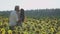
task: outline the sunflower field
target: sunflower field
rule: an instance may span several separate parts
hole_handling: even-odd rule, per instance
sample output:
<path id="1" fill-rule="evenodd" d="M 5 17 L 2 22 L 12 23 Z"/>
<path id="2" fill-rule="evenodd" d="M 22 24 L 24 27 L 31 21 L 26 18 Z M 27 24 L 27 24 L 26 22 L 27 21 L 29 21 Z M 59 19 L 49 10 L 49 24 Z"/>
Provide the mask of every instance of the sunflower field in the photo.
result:
<path id="1" fill-rule="evenodd" d="M 38 19 L 29 18 L 28 17 L 26 21 L 22 23 L 22 27 L 18 26 L 15 26 L 14 30 L 10 30 L 9 27 L 9 19 L 7 18 L 0 17 L 0 34 L 60 34 L 60 19 L 53 17 L 55 18 L 51 18 L 47 17 Z"/>

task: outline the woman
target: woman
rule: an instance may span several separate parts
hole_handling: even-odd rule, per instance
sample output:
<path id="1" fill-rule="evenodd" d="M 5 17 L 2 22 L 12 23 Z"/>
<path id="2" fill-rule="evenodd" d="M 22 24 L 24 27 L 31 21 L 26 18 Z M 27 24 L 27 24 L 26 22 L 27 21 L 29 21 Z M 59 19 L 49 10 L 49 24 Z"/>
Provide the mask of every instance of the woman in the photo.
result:
<path id="1" fill-rule="evenodd" d="M 25 14 L 24 13 L 24 9 L 21 9 L 20 18 L 21 21 L 24 22 Z"/>
<path id="2" fill-rule="evenodd" d="M 22 26 L 22 22 L 24 22 L 25 15 L 24 14 L 24 9 L 21 9 L 20 12 L 20 19 L 19 17 L 20 21 L 18 21 L 17 26 Z"/>

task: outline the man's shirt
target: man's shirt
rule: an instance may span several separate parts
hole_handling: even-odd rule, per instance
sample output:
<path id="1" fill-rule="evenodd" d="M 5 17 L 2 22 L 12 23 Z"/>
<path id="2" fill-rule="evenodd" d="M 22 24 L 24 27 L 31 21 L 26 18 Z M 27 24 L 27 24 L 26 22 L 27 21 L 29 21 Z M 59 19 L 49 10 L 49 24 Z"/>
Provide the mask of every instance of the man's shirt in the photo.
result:
<path id="1" fill-rule="evenodd" d="M 15 26 L 16 25 L 19 18 L 17 18 L 21 15 L 19 15 L 20 11 L 19 12 L 13 11 L 12 11 L 9 18 L 9 26 Z"/>

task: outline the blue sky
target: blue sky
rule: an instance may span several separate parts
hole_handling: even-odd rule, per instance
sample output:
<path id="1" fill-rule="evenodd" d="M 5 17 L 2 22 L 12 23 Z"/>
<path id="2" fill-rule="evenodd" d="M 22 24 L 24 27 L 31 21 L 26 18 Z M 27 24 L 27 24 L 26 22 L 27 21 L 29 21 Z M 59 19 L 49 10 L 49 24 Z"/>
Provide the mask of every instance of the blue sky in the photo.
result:
<path id="1" fill-rule="evenodd" d="M 53 8 L 60 8 L 60 0 L 0 0 L 0 11 L 7 10 L 14 10 L 14 6 L 17 5 L 21 6 L 20 7 L 20 8 L 24 8 L 25 10 L 36 9 L 43 9 L 50 8 L 48 9 Z"/>

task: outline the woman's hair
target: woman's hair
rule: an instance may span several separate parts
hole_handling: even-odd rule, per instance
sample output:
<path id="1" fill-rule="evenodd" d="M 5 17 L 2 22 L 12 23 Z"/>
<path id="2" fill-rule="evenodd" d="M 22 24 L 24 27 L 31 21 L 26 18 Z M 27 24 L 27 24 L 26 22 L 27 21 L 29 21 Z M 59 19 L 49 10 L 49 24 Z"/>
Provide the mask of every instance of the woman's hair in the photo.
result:
<path id="1" fill-rule="evenodd" d="M 24 13 L 24 9 L 21 9 L 20 17 L 22 22 L 24 22 L 25 14 Z"/>

